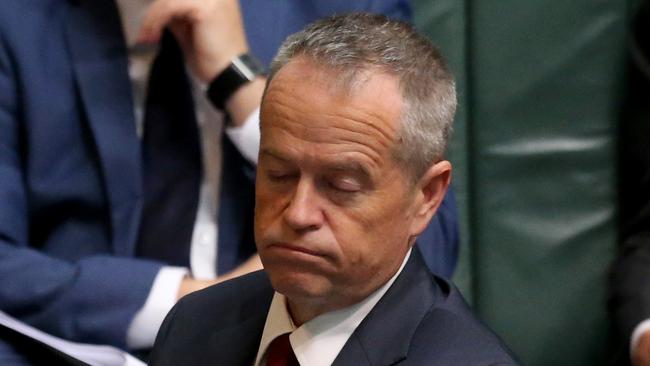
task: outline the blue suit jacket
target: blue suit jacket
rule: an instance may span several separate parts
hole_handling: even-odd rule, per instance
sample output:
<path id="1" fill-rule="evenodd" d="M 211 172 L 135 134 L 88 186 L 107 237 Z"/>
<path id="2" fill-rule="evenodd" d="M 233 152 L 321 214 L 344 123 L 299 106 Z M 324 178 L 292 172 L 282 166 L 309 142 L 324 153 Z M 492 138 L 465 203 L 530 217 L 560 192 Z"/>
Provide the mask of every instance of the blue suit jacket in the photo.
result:
<path id="1" fill-rule="evenodd" d="M 458 291 L 448 282 L 430 274 L 416 248 L 400 274 L 385 294 L 352 334 L 335 360 L 333 366 L 394 365 L 450 366 L 465 365 L 516 365 L 506 346 L 488 329 L 473 316 Z M 150 360 L 151 366 L 180 365 L 213 365 L 246 366 L 253 365 L 274 291 L 265 272 L 259 271 L 187 296 L 180 301 L 168 315 L 159 332 Z"/>
<path id="2" fill-rule="evenodd" d="M 143 305 L 155 275 L 163 263 L 133 258 L 143 205 L 140 142 L 136 136 L 130 82 L 128 78 L 126 52 L 117 11 L 112 0 L 1 0 L 0 5 L 0 309 L 47 332 L 72 340 L 125 346 L 125 334 L 135 312 Z M 282 39 L 317 17 L 343 10 L 369 10 L 401 17 L 409 17 L 408 5 L 400 0 L 364 1 L 263 1 L 243 0 L 242 6 L 249 42 L 255 54 L 268 63 Z M 253 170 L 225 138 L 219 230 L 219 269 L 226 272 L 254 252 L 251 230 L 253 199 Z M 443 257 L 441 271 L 449 275 L 454 263 L 457 244 L 454 210 L 430 230 L 444 245 L 430 247 L 442 255 L 431 255 L 436 261 Z"/>

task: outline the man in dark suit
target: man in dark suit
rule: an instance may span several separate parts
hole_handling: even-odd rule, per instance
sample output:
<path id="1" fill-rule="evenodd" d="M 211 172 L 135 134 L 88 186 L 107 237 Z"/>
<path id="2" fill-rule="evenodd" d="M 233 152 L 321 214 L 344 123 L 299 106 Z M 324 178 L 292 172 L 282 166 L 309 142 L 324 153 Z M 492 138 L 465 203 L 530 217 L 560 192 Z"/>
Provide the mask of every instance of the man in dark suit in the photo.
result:
<path id="1" fill-rule="evenodd" d="M 261 142 L 256 186 L 255 241 L 265 269 L 196 293 L 181 300 L 168 315 L 156 339 L 151 365 L 204 364 L 243 365 L 497 365 L 516 364 L 503 343 L 473 316 L 457 290 L 448 282 L 429 273 L 414 243 L 436 212 L 450 183 L 451 164 L 443 158 L 456 107 L 454 80 L 439 52 L 410 26 L 378 15 L 359 13 L 322 19 L 286 40 L 272 64 L 261 109 Z"/>
<path id="2" fill-rule="evenodd" d="M 318 16 L 349 10 L 370 10 L 401 18 L 409 17 L 409 5 L 403 0 L 386 0 L 365 2 L 327 1 L 241 2 L 241 16 L 235 0 L 203 1 L 39 0 L 28 2 L 12 0 L 0 2 L 0 219 L 0 309 L 47 332 L 74 341 L 109 344 L 124 348 L 145 348 L 151 345 L 158 326 L 168 308 L 150 297 L 160 282 L 173 292 L 165 296 L 170 308 L 178 296 L 211 283 L 213 279 L 201 281 L 188 275 L 177 293 L 166 277 L 159 276 L 168 265 L 188 266 L 189 239 L 181 242 L 156 232 L 161 245 L 172 248 L 171 258 L 159 258 L 156 245 L 148 251 L 142 250 L 143 222 L 152 221 L 147 212 L 162 211 L 147 205 L 149 191 L 143 169 L 148 127 L 141 131 L 149 113 L 138 90 L 138 66 L 155 64 L 151 50 L 144 41 L 155 42 L 161 35 L 161 27 L 169 23 L 176 38 L 176 61 L 180 56 L 177 43 L 192 62 L 188 63 L 190 73 L 181 77 L 209 84 L 237 54 L 249 51 L 267 64 L 283 38 Z M 206 235 L 209 248 L 218 236 L 218 255 L 213 255 L 212 272 L 226 274 L 255 252 L 252 238 L 253 164 L 229 138 L 216 135 L 223 162 L 218 182 L 219 201 L 217 234 Z M 440 247 L 426 246 L 432 259 L 447 258 L 433 268 L 449 276 L 455 262 L 456 239 L 455 207 L 450 202 L 448 213 L 429 230 L 435 238 L 443 236 L 448 244 L 437 254 Z M 264 82 L 258 77 L 253 83 L 253 103 L 226 103 L 223 110 L 236 125 L 250 114 L 251 105 L 257 106 Z M 199 55 L 206 56 L 201 40 L 213 45 L 221 53 L 201 64 Z M 148 304 L 157 309 L 160 320 L 140 316 Z M 192 232 L 192 226 L 172 221 L 172 232 Z M 207 17 L 204 9 L 182 12 L 191 4 L 212 7 Z M 153 2 L 159 10 L 134 14 L 130 8 L 146 9 Z M 127 341 L 132 333 L 146 333 L 139 341 Z M 165 104 L 176 104 L 182 99 L 179 91 Z M 142 34 L 138 28 L 143 17 L 149 25 Z M 192 34 L 198 38 L 186 37 L 185 30 L 203 30 Z M 162 166 L 173 175 L 185 175 L 167 166 Z M 163 41 L 160 54 L 169 49 Z M 156 91 L 174 88 L 152 87 Z"/>

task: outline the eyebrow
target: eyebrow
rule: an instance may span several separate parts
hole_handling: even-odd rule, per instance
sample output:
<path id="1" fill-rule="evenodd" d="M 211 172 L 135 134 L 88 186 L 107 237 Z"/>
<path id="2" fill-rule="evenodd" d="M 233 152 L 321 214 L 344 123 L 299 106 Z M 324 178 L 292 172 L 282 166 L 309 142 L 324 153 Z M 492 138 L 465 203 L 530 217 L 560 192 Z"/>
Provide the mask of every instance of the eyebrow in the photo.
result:
<path id="1" fill-rule="evenodd" d="M 281 161 L 284 162 L 290 162 L 289 158 L 285 157 L 280 153 L 274 150 L 267 147 L 266 148 L 262 148 L 260 151 L 260 157 L 264 156 L 268 156 Z"/>
<path id="2" fill-rule="evenodd" d="M 372 176 L 368 168 L 359 162 L 354 160 L 346 160 L 327 162 L 323 164 L 326 171 L 347 172 L 351 172 L 369 180 Z M 267 156 L 285 163 L 291 163 L 290 159 L 274 149 L 266 147 L 260 150 L 260 156 Z"/>

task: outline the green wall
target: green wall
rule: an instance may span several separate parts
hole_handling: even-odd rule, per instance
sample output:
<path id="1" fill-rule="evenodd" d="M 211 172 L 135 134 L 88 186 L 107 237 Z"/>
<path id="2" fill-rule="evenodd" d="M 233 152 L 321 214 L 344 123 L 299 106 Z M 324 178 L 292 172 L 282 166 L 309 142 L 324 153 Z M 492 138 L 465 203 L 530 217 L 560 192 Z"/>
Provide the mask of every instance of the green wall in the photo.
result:
<path id="1" fill-rule="evenodd" d="M 462 237 L 461 261 L 455 280 L 479 315 L 506 341 L 525 365 L 604 365 L 609 363 L 608 326 L 606 310 L 606 278 L 608 267 L 616 251 L 616 127 L 620 112 L 628 1 L 521 1 L 509 0 L 487 1 L 438 0 L 414 2 L 416 24 L 442 49 L 456 75 L 459 92 L 459 110 L 450 156 L 454 166 L 454 184 L 458 194 Z"/>

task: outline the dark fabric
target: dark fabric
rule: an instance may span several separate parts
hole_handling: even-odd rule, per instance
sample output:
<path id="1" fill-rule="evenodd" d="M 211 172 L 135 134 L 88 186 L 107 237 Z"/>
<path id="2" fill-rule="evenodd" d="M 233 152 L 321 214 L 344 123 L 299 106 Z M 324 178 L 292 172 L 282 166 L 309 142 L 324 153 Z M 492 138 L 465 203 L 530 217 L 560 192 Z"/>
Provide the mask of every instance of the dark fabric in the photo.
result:
<path id="1" fill-rule="evenodd" d="M 218 273 L 222 274 L 234 269 L 237 265 L 243 262 L 256 252 L 253 231 L 253 213 L 255 201 L 254 195 L 255 191 L 254 183 L 255 167 L 242 156 L 230 139 L 225 135 L 222 139 L 222 172 L 220 197 L 219 234 Z M 227 214 L 222 213 L 225 208 Z"/>
<path id="2" fill-rule="evenodd" d="M 610 299 L 609 306 L 616 325 L 621 363 L 629 361 L 629 341 L 634 328 L 642 321 L 650 318 L 650 84 L 650 1 L 643 1 L 634 19 L 628 44 L 628 70 L 624 111 L 620 131 L 620 195 L 621 243 L 619 256 L 612 266 L 610 281 Z"/>
<path id="3" fill-rule="evenodd" d="M 87 366 L 87 364 L 48 345 L 5 326 L 6 325 L 0 324 L 0 339 L 1 347 L 9 347 L 12 351 L 3 351 L 0 355 L 0 363 L 4 366 L 51 365 L 64 365 Z M 8 358 L 12 354 L 16 356 Z"/>
<path id="4" fill-rule="evenodd" d="M 473 316 L 457 289 L 444 279 L 430 274 L 418 250 L 414 249 L 406 266 L 386 293 L 357 328 L 334 361 L 333 366 L 390 365 L 424 365 L 428 366 L 447 365 L 515 365 L 515 361 L 504 344 L 489 330 Z M 218 360 L 220 364 L 232 366 L 250 366 L 254 361 L 273 294 L 273 290 L 264 271 L 259 271 L 190 295 L 182 299 L 170 312 L 159 332 L 150 362 L 151 366 L 184 364 L 209 365 Z"/>
<path id="5" fill-rule="evenodd" d="M 144 180 L 144 209 L 137 255 L 141 257 L 158 259 L 170 264 L 189 267 L 189 256 L 193 227 L 197 211 L 202 174 L 201 151 L 198 128 L 194 112 L 194 104 L 181 50 L 169 32 L 163 38 L 160 51 L 152 66 L 149 81 L 144 122 L 143 150 Z"/>
<path id="6" fill-rule="evenodd" d="M 275 338 L 270 344 L 267 351 L 266 366 L 299 366 L 298 362 L 291 346 L 289 337 L 290 333 L 285 333 Z"/>

